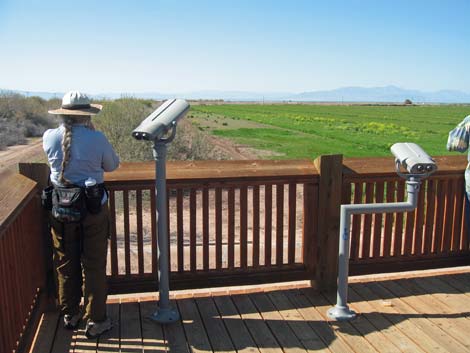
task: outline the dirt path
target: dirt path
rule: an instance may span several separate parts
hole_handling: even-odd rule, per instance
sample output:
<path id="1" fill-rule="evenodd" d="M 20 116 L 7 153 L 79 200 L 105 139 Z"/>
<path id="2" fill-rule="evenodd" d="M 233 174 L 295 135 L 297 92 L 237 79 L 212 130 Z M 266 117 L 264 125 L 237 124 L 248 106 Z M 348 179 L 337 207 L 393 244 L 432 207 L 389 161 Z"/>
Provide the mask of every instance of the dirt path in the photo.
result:
<path id="1" fill-rule="evenodd" d="M 220 150 L 225 155 L 234 160 L 242 160 L 257 159 L 260 157 L 250 149 L 244 146 L 237 145 L 232 140 L 222 138 L 207 134 L 206 137 L 214 147 Z"/>
<path id="2" fill-rule="evenodd" d="M 0 169 L 16 169 L 18 163 L 23 162 L 37 162 L 45 159 L 44 153 L 42 149 L 42 139 L 40 138 L 30 139 L 28 144 L 24 145 L 9 146 L 6 150 L 0 151 Z"/>

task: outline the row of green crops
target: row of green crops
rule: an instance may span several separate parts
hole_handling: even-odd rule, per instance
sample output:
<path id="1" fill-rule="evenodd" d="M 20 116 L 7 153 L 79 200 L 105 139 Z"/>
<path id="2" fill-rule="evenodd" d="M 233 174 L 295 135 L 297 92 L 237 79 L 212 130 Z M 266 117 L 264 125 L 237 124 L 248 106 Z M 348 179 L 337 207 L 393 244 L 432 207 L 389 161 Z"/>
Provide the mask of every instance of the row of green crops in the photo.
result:
<path id="1" fill-rule="evenodd" d="M 340 153 L 348 157 L 357 156 L 390 156 L 389 147 L 396 142 L 414 142 L 419 144 L 432 155 L 450 154 L 446 149 L 447 133 L 466 116 L 470 114 L 470 106 L 458 105 L 396 106 L 351 106 L 283 104 L 266 105 L 256 104 L 224 104 L 222 105 L 205 105 L 193 106 L 192 110 L 195 119 L 214 119 L 223 123 L 224 127 L 211 129 L 213 134 L 230 138 L 238 142 L 255 148 L 269 150 L 282 154 L 282 158 L 314 158 L 321 154 Z M 240 119 L 261 124 L 258 126 L 240 127 Z M 230 120 L 238 120 L 237 127 L 230 130 Z"/>

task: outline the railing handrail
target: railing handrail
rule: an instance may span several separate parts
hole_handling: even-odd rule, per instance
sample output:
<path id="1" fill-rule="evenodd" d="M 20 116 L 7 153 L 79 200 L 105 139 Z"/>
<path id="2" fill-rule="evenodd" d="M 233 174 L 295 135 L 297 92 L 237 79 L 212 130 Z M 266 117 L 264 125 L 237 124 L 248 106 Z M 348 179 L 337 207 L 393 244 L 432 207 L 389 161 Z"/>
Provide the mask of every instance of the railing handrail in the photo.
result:
<path id="1" fill-rule="evenodd" d="M 224 182 L 248 180 L 253 181 L 260 180 L 271 181 L 290 179 L 302 181 L 309 180 L 317 181 L 319 174 L 312 160 L 211 160 L 209 161 L 167 161 L 167 180 L 170 185 L 181 184 L 224 181 Z M 353 157 L 343 159 L 343 174 L 345 179 L 363 178 L 365 176 L 372 177 L 393 178 L 397 177 L 393 157 Z M 150 183 L 155 181 L 155 165 L 153 161 L 145 162 L 123 162 L 118 170 L 105 174 L 105 182 L 110 184 L 133 183 Z M 439 168 L 434 176 L 455 175 L 462 175 L 467 163 L 466 155 L 456 155 L 454 156 L 440 156 L 434 157 Z"/>
<path id="2" fill-rule="evenodd" d="M 167 162 L 167 182 L 172 185 L 181 184 L 224 181 L 225 182 L 250 180 L 250 182 L 258 180 L 267 181 L 291 180 L 296 181 L 311 180 L 318 177 L 318 173 L 312 161 L 308 160 L 245 160 L 241 161 L 235 160 L 213 160 L 209 161 L 171 161 Z M 105 182 L 110 185 L 114 184 L 129 183 L 141 183 L 154 182 L 155 178 L 155 163 L 151 161 L 147 162 L 124 162 L 116 171 L 105 174 Z"/>
<path id="3" fill-rule="evenodd" d="M 9 170 L 5 170 L 0 173 L 0 238 L 4 231 L 15 218 L 34 196 L 37 183 L 34 181 L 22 175 Z"/>

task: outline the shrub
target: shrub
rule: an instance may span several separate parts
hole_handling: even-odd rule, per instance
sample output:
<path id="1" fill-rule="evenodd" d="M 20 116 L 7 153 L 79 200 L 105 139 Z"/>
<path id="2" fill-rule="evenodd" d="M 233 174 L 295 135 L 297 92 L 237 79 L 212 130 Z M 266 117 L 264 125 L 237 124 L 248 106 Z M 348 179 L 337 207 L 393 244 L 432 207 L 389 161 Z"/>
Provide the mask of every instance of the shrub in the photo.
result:
<path id="1" fill-rule="evenodd" d="M 168 159 L 175 160 L 215 160 L 226 159 L 221 153 L 214 149 L 214 147 L 206 135 L 200 132 L 200 127 L 196 128 L 187 120 L 183 120 L 178 124 L 176 138 L 170 145 L 168 149 Z"/>
<path id="2" fill-rule="evenodd" d="M 117 100 L 105 102 L 101 113 L 93 118 L 94 125 L 105 134 L 117 153 L 123 161 L 139 161 L 152 160 L 153 158 L 151 143 L 144 141 L 137 141 L 131 135 L 132 130 L 139 125 L 143 118 L 145 118 L 152 110 L 151 106 L 145 104 L 141 101 L 133 98 L 122 98 Z"/>
<path id="3" fill-rule="evenodd" d="M 55 125 L 55 119 L 48 115 L 47 111 L 49 107 L 49 102 L 39 97 L 25 97 L 21 95 L 13 93 L 1 93 L 0 98 L 0 149 L 4 148 L 7 146 L 24 143 L 26 142 L 26 137 L 37 137 L 41 136 L 45 130 Z"/>

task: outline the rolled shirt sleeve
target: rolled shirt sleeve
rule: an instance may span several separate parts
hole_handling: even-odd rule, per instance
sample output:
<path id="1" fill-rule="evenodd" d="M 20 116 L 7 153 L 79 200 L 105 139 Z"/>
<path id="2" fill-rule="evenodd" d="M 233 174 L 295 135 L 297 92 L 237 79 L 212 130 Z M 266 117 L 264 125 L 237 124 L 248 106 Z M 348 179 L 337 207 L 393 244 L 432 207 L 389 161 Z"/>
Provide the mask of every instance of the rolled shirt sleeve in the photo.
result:
<path id="1" fill-rule="evenodd" d="M 102 134 L 103 142 L 102 141 L 103 150 L 102 163 L 102 167 L 105 172 L 110 172 L 118 168 L 120 161 L 112 146 L 104 135 L 105 134 Z"/>
<path id="2" fill-rule="evenodd" d="M 447 144 L 447 150 L 452 151 L 464 152 L 468 149 L 470 134 L 470 114 L 462 122 L 457 125 L 457 127 L 450 131 L 449 134 Z"/>

